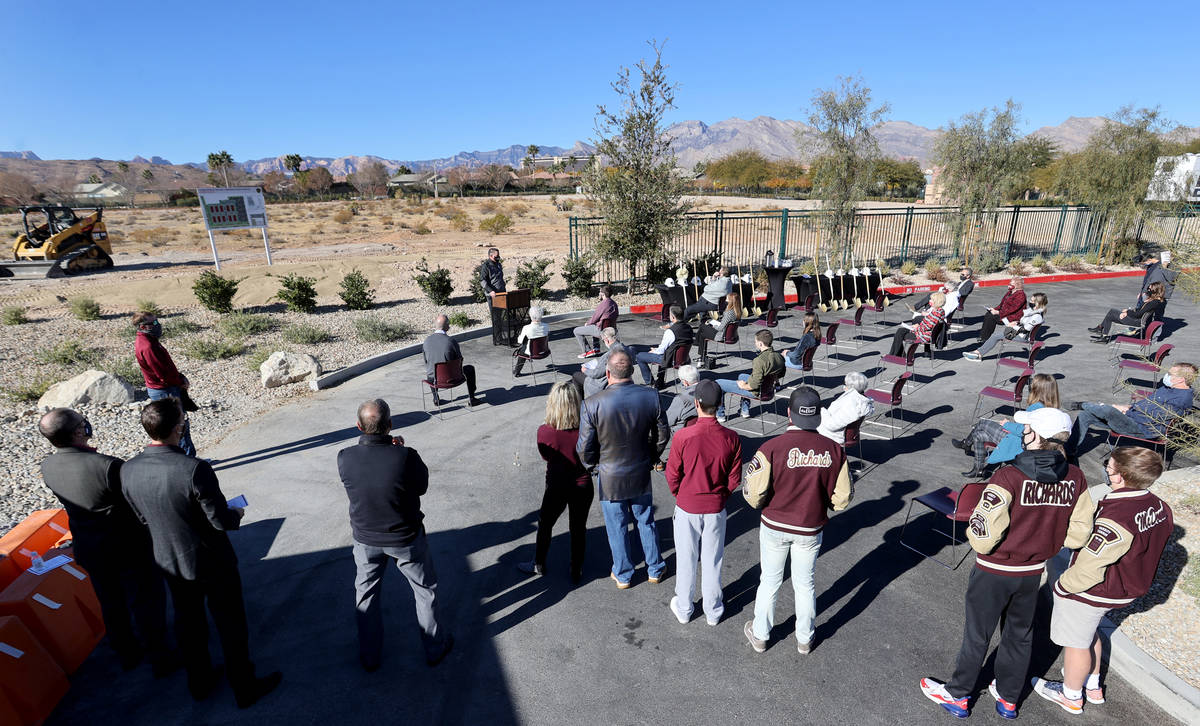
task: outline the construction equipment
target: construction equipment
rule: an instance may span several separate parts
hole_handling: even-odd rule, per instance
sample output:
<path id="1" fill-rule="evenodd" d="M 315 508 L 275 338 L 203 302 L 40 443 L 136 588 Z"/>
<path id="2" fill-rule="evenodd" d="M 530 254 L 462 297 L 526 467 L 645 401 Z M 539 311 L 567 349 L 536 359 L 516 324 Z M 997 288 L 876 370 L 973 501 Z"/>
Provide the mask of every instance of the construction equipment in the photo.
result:
<path id="1" fill-rule="evenodd" d="M 25 206 L 20 208 L 24 231 L 17 236 L 12 249 L 14 262 L 0 261 L 0 278 L 29 278 L 57 277 L 113 267 L 112 251 L 100 208 L 75 209 L 64 206 Z M 81 216 L 77 212 L 90 212 Z"/>

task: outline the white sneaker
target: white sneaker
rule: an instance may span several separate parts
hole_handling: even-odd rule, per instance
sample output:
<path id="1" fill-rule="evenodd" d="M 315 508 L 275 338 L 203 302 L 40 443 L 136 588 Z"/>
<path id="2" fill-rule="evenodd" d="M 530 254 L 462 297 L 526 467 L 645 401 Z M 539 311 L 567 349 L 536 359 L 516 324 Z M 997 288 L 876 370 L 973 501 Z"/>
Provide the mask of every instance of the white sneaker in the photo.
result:
<path id="1" fill-rule="evenodd" d="M 681 615 L 677 607 L 678 600 L 677 596 L 673 596 L 670 601 L 669 606 L 672 613 L 681 624 L 687 624 L 690 618 L 687 616 Z"/>

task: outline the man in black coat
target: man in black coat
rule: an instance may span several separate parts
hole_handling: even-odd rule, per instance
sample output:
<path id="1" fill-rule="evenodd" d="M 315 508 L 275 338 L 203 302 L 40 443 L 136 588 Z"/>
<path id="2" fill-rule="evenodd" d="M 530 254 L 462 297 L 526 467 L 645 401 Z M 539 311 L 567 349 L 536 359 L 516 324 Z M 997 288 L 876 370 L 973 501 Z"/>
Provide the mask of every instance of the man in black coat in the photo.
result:
<path id="1" fill-rule="evenodd" d="M 149 533 L 136 518 L 121 493 L 120 482 L 121 459 L 99 453 L 87 443 L 94 433 L 86 417 L 69 408 L 55 408 L 43 415 L 39 422 L 39 431 L 57 450 L 41 463 L 42 478 L 68 513 L 75 558 L 88 573 L 100 605 L 108 639 L 125 670 L 133 669 L 148 652 L 156 677 L 163 676 L 178 668 L 178 661 L 167 647 L 165 618 L 165 594 L 161 577 L 154 566 Z M 135 634 L 131 621 L 130 600 L 141 639 Z"/>
<path id="2" fill-rule="evenodd" d="M 338 452 L 338 471 L 348 496 L 356 575 L 356 620 L 359 636 L 360 663 L 369 673 L 380 666 L 384 631 L 380 598 L 383 579 L 389 559 L 393 560 L 413 590 L 426 661 L 429 666 L 437 666 L 451 650 L 454 641 L 438 617 L 437 578 L 424 529 L 419 499 L 428 489 L 428 469 L 416 451 L 405 446 L 402 438 L 391 436 L 390 408 L 384 400 L 376 399 L 362 403 L 358 410 L 358 427 L 363 433 L 358 443 Z"/>
<path id="3" fill-rule="evenodd" d="M 209 697 L 219 679 L 210 661 L 205 604 L 216 626 L 224 655 L 226 673 L 240 708 L 248 707 L 279 684 L 282 675 L 277 671 L 258 679 L 248 651 L 248 630 L 237 559 L 226 531 L 238 529 L 245 510 L 229 508 L 212 467 L 204 460 L 186 456 L 178 445 L 185 424 L 183 412 L 177 399 L 169 398 L 150 402 L 142 409 L 141 422 L 152 443 L 121 467 L 121 488 L 135 515 L 149 528 L 155 561 L 165 576 L 174 604 L 176 635 L 187 668 L 189 690 L 196 701 Z"/>
<path id="4" fill-rule="evenodd" d="M 493 344 L 499 344 L 502 327 L 503 309 L 496 307 L 494 303 L 494 294 L 505 292 L 506 288 L 499 250 L 493 247 L 488 250 L 488 257 L 480 266 L 479 271 L 482 287 L 488 298 L 493 330 Z"/>

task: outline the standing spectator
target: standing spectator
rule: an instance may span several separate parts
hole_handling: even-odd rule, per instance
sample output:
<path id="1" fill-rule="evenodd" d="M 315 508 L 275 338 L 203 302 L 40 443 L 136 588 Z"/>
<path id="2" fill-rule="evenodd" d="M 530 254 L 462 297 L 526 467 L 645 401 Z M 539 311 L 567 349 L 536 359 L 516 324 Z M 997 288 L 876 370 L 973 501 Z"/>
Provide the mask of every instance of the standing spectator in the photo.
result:
<path id="1" fill-rule="evenodd" d="M 698 350 L 701 361 L 701 366 L 708 370 L 712 370 L 716 366 L 707 356 L 708 343 L 719 336 L 723 338 L 728 325 L 738 325 L 742 317 L 742 308 L 739 295 L 735 292 L 730 292 L 726 297 L 726 307 L 719 319 L 702 320 L 698 327 L 697 337 L 698 341 Z"/>
<path id="2" fill-rule="evenodd" d="M 1152 284 L 1157 282 L 1163 285 L 1163 307 L 1158 310 L 1155 319 L 1161 319 L 1163 312 L 1173 293 L 1176 280 L 1179 274 L 1177 270 L 1169 269 L 1172 258 L 1171 251 L 1164 250 L 1159 253 L 1157 262 L 1151 259 L 1143 263 L 1147 268 L 1143 279 L 1139 296 L 1134 307 L 1139 307 L 1144 303 L 1147 292 Z"/>
<path id="3" fill-rule="evenodd" d="M 519 376 L 526 360 L 518 356 L 518 352 L 527 356 L 531 350 L 530 340 L 537 338 L 549 338 L 549 327 L 542 322 L 544 311 L 540 306 L 534 306 L 529 309 L 530 322 L 521 329 L 517 341 L 518 346 L 513 353 L 512 372 L 514 376 Z"/>
<path id="4" fill-rule="evenodd" d="M 607 320 L 615 322 L 618 316 L 618 306 L 612 299 L 612 289 L 611 285 L 606 284 L 599 287 L 599 301 L 592 315 L 585 325 L 574 328 L 572 332 L 579 343 L 582 353 L 577 357 L 584 359 L 599 355 L 600 351 L 596 339 L 602 335 L 601 323 Z"/>
<path id="5" fill-rule="evenodd" d="M 1031 654 L 1033 623 L 1044 564 L 1064 546 L 1074 549 L 1086 543 L 1094 507 L 1083 472 L 1067 462 L 1061 448 L 1071 424 L 1069 416 L 1059 409 L 1046 408 L 1017 412 L 1013 418 L 1024 427 L 1025 451 L 991 477 L 970 519 L 967 532 L 977 558 L 965 595 L 966 611 L 963 638 L 952 677 L 946 684 L 928 677 L 919 682 L 924 695 L 960 719 L 969 715 L 969 700 L 984 662 L 994 630 L 1003 618 L 1002 632 L 995 659 L 995 678 L 988 687 L 1001 717 L 1017 718 L 1016 702 L 1024 685 Z"/>
<path id="6" fill-rule="evenodd" d="M 775 603 L 789 555 L 796 613 L 795 635 L 799 654 L 809 654 L 813 643 L 816 608 L 814 572 L 828 510 L 843 511 L 852 499 L 852 486 L 848 464 L 841 446 L 819 434 L 821 400 L 815 389 L 802 385 L 791 393 L 789 404 L 790 427 L 784 433 L 769 440 L 756 452 L 747 469 L 744 495 L 751 507 L 763 509 L 759 528 L 761 571 L 754 607 L 754 619 L 744 625 L 744 635 L 757 653 L 765 652 L 775 620 Z"/>
<path id="7" fill-rule="evenodd" d="M 1007 463 L 1023 451 L 1024 425 L 1005 419 L 981 418 L 963 439 L 951 439 L 951 444 L 974 457 L 974 467 L 968 471 L 961 473 L 966 479 L 975 479 L 984 475 L 988 465 Z M 1026 411 L 1032 412 L 1044 407 L 1059 409 L 1060 400 L 1057 382 L 1051 374 L 1038 373 L 1031 377 L 1028 390 Z M 989 454 L 987 442 L 996 444 Z"/>
<path id="8" fill-rule="evenodd" d="M 175 398 L 152 401 L 142 409 L 141 422 L 152 443 L 122 466 L 120 476 L 122 490 L 135 515 L 149 528 L 156 563 L 165 576 L 172 597 L 177 638 L 187 672 L 189 690 L 196 701 L 206 699 L 218 683 L 219 672 L 213 668 L 209 653 L 205 605 L 218 631 L 225 662 L 225 670 L 239 708 L 247 708 L 278 686 L 282 676 L 277 670 L 264 677 L 256 677 L 248 646 L 248 629 L 237 558 L 226 531 L 239 529 L 245 510 L 228 506 L 212 467 L 206 461 L 185 455 L 179 445 L 185 425 L 182 408 Z"/>
<path id="9" fill-rule="evenodd" d="M 982 343 L 991 337 L 997 325 L 1006 320 L 1014 322 L 1018 321 L 1026 305 L 1026 296 L 1023 289 L 1023 279 L 1019 277 L 1012 277 L 1009 286 L 997 307 L 987 309 L 984 316 L 979 336 L 978 342 Z"/>
<path id="10" fill-rule="evenodd" d="M 337 457 L 338 472 L 349 499 L 349 514 L 354 543 L 352 549 L 356 568 L 355 597 L 360 663 L 367 672 L 375 671 L 381 662 L 384 633 L 381 597 L 382 584 L 388 561 L 393 561 L 412 588 L 426 663 L 432 667 L 441 662 L 455 643 L 438 616 L 437 578 L 427 540 L 419 498 L 428 490 L 428 469 L 417 452 L 404 444 L 403 437 L 391 437 L 392 424 L 389 405 L 379 398 L 361 403 L 357 412 L 358 428 L 363 432 L 357 444 L 340 450 Z"/>
<path id="11" fill-rule="evenodd" d="M 581 582 L 586 544 L 587 519 L 594 492 L 591 477 L 580 461 L 577 450 L 579 434 L 580 409 L 582 401 L 575 386 L 568 382 L 559 382 L 553 386 L 547 399 L 545 421 L 537 430 L 538 451 L 546 462 L 545 488 L 539 513 L 534 560 L 518 564 L 518 569 L 528 574 L 544 575 L 554 524 L 564 511 L 568 511 L 570 542 L 570 577 L 574 584 Z"/>
<path id="12" fill-rule="evenodd" d="M 145 311 L 134 314 L 132 322 L 136 330 L 135 357 L 141 370 L 150 400 L 154 401 L 172 397 L 182 401 L 185 392 L 190 386 L 188 379 L 179 372 L 170 355 L 159 341 L 162 335 L 162 325 L 154 314 Z M 190 422 L 185 414 L 183 433 L 179 444 L 185 454 L 194 458 L 196 451 L 190 435 Z"/>
<path id="13" fill-rule="evenodd" d="M 1032 678 L 1034 691 L 1070 713 L 1082 713 L 1085 693 L 1088 703 L 1101 704 L 1105 702 L 1100 676 L 1104 644 L 1098 635 L 1099 622 L 1109 610 L 1125 607 L 1149 591 L 1162 555 L 1173 531 L 1173 512 L 1166 502 L 1146 490 L 1162 473 L 1163 461 L 1155 452 L 1139 447 L 1119 447 L 1114 450 L 1106 463 L 1106 477 L 1112 490 L 1098 505 L 1092 530 L 1085 546 L 1074 553 L 1069 566 L 1060 576 L 1054 586 L 1050 635 L 1053 642 L 1062 647 L 1064 656 L 1063 682 Z"/>
<path id="14" fill-rule="evenodd" d="M 874 410 L 873 402 L 863 394 L 870 383 L 864 374 L 857 372 L 850 372 L 844 378 L 844 391 L 828 407 L 821 409 L 821 422 L 817 430 L 822 435 L 841 445 L 845 444 L 845 429 L 850 425 L 872 414 Z"/>
<path id="15" fill-rule="evenodd" d="M 931 297 L 930 306 L 916 326 L 912 327 L 907 324 L 901 324 L 895 332 L 889 354 L 895 356 L 903 355 L 906 343 L 914 340 L 919 343 L 927 345 L 933 343 L 933 336 L 935 328 L 945 321 L 945 294 L 939 291 L 934 293 Z"/>
<path id="16" fill-rule="evenodd" d="M 664 579 L 666 566 L 660 554 L 657 536 L 650 476 L 651 467 L 660 457 L 671 437 L 657 392 L 632 383 L 632 363 L 627 352 L 613 350 L 606 367 L 610 386 L 588 398 L 582 404 L 578 450 L 580 461 L 595 474 L 613 561 L 611 576 L 619 589 L 629 589 L 634 568 L 628 552 L 628 525 L 631 518 L 636 521 L 650 582 L 657 583 Z"/>
<path id="17" fill-rule="evenodd" d="M 1164 295 L 1164 285 L 1160 282 L 1152 282 L 1138 299 L 1142 302 L 1134 309 L 1123 309 L 1111 308 L 1098 326 L 1087 329 L 1094 334 L 1091 343 L 1106 344 L 1110 341 L 1109 334 L 1112 324 L 1116 324 L 1133 327 L 1139 327 L 1143 317 L 1149 315 L 1151 320 L 1160 319 L 1162 310 L 1165 306 Z"/>
<path id="18" fill-rule="evenodd" d="M 702 570 L 702 601 L 707 623 L 712 627 L 718 624 L 724 611 L 721 577 L 726 526 L 725 500 L 741 485 L 741 448 L 738 434 L 716 422 L 715 412 L 722 395 L 720 388 L 710 379 L 695 385 L 694 406 L 698 416 L 696 424 L 681 431 L 673 442 L 666 469 L 667 483 L 676 500 L 673 522 L 677 579 L 674 596 L 669 603 L 671 611 L 680 623 L 687 624 L 692 613 L 698 559 Z"/>
<path id="19" fill-rule="evenodd" d="M 679 307 L 674 305 L 669 308 L 670 325 L 664 330 L 662 338 L 658 346 L 637 354 L 636 359 L 644 385 L 654 384 L 659 389 L 665 387 L 665 368 L 672 364 L 675 351 L 679 346 L 692 343 L 694 338 L 693 330 L 685 321 L 684 314 Z M 650 368 L 651 363 L 659 364 L 658 375 L 652 379 Z"/>
<path id="20" fill-rule="evenodd" d="M 1197 367 L 1190 363 L 1182 362 L 1170 368 L 1152 394 L 1129 405 L 1112 405 L 1095 402 L 1078 402 L 1071 404 L 1070 408 L 1080 411 L 1073 427 L 1066 449 L 1069 456 L 1077 456 L 1081 454 L 1088 431 L 1093 425 L 1100 424 L 1105 428 L 1117 433 L 1152 439 L 1164 438 L 1171 421 L 1192 407 L 1194 400 L 1194 391 L 1192 387 L 1197 375 Z"/>
<path id="21" fill-rule="evenodd" d="M 446 314 L 438 314 L 435 319 L 434 330 L 423 342 L 422 348 L 426 369 L 426 380 L 432 382 L 436 381 L 435 364 L 463 358 L 458 342 L 448 335 L 449 323 Z M 476 372 L 474 366 L 463 364 L 462 371 L 468 388 L 469 406 L 475 406 L 479 404 L 476 394 Z M 432 392 L 434 403 L 440 403 L 438 390 L 433 387 Z"/>
<path id="22" fill-rule="evenodd" d="M 785 367 L 796 370 L 803 370 L 803 358 L 806 351 L 817 347 L 822 339 L 821 326 L 817 312 L 807 312 L 803 317 L 803 325 L 801 337 L 795 346 L 785 355 Z"/>
<path id="23" fill-rule="evenodd" d="M 964 352 L 963 357 L 974 362 L 979 362 L 1003 339 L 1028 341 L 1034 327 L 1042 324 L 1048 305 L 1048 297 L 1043 293 L 1038 292 L 1030 296 L 1026 307 L 1018 321 L 1005 320 L 1003 326 L 997 330 L 975 351 Z"/>
<path id="24" fill-rule="evenodd" d="M 678 373 L 681 386 L 680 391 L 672 400 L 666 412 L 667 423 L 673 431 L 679 429 L 689 420 L 697 416 L 695 402 L 695 396 L 699 379 L 699 372 L 695 366 L 689 364 L 680 367 Z"/>
<path id="25" fill-rule="evenodd" d="M 689 321 L 696 314 L 719 310 L 720 301 L 732 291 L 732 281 L 729 276 L 731 271 L 728 266 L 721 266 L 716 275 L 706 283 L 701 293 L 701 297 L 686 308 L 681 316 L 680 320 Z"/>
<path id="26" fill-rule="evenodd" d="M 496 247 L 488 248 L 487 257 L 479 267 L 479 271 L 481 286 L 487 296 L 493 332 L 493 344 L 498 345 L 508 342 L 502 340 L 504 329 L 503 319 L 504 309 L 495 306 L 495 294 L 506 292 L 506 287 L 500 254 Z"/>
<path id="27" fill-rule="evenodd" d="M 178 669 L 179 663 L 166 645 L 165 596 L 162 579 L 155 567 L 149 532 L 137 519 L 121 494 L 120 481 L 121 459 L 99 453 L 87 443 L 94 433 L 86 417 L 69 408 L 55 408 L 43 415 L 38 424 L 39 431 L 57 450 L 41 462 L 42 477 L 68 514 L 75 558 L 89 574 L 100 606 L 107 636 L 125 671 L 136 667 L 148 652 L 156 678 Z M 139 641 L 131 622 L 129 601 L 133 602 L 133 615 L 144 643 Z"/>
<path id="28" fill-rule="evenodd" d="M 572 377 L 580 391 L 581 398 L 585 398 L 605 388 L 608 384 L 606 367 L 608 358 L 614 350 L 627 350 L 625 346 L 619 341 L 616 329 L 610 327 L 604 329 L 601 333 L 601 337 L 606 347 L 606 351 L 598 357 L 586 361 L 580 365 L 580 371 L 574 373 Z"/>

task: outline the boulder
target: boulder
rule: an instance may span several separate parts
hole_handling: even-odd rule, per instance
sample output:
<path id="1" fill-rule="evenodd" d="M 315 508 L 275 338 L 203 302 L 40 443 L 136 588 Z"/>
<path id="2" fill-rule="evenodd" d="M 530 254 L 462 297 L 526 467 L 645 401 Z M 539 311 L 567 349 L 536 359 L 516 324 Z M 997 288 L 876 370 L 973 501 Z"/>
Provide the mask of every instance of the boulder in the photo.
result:
<path id="1" fill-rule="evenodd" d="M 322 373 L 320 363 L 311 355 L 276 351 L 269 358 L 260 365 L 261 384 L 265 388 L 271 388 L 305 380 L 314 380 Z"/>
<path id="2" fill-rule="evenodd" d="M 66 381 L 56 383 L 47 390 L 38 401 L 38 408 L 43 410 L 61 407 L 71 408 L 82 404 L 97 403 L 124 405 L 134 401 L 134 389 L 120 378 L 99 370 L 88 370 Z"/>

